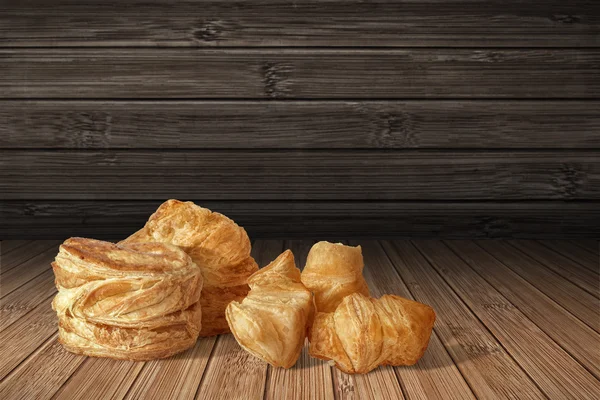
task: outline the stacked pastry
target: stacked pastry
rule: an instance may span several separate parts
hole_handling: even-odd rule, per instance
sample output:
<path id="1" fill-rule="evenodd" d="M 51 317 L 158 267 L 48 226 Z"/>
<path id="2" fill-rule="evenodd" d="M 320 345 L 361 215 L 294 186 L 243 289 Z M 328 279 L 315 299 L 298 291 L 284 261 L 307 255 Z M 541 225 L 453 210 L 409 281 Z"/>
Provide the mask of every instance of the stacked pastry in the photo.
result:
<path id="1" fill-rule="evenodd" d="M 196 341 L 201 327 L 201 309 L 199 301 L 202 288 L 202 276 L 199 268 L 184 251 L 174 246 L 158 243 L 119 245 L 91 239 L 71 238 L 63 243 L 52 267 L 58 292 L 52 303 L 53 309 L 57 312 L 59 323 L 59 340 L 67 350 L 85 355 L 134 360 L 145 360 L 166 357 L 191 347 Z"/>
<path id="2" fill-rule="evenodd" d="M 198 206 L 191 202 L 183 202 L 176 200 L 168 200 L 159 207 L 142 229 L 120 242 L 124 244 L 135 243 L 158 242 L 175 245 L 183 249 L 200 268 L 204 279 L 204 286 L 200 300 L 202 308 L 202 329 L 199 336 L 210 336 L 230 331 L 225 316 L 225 309 L 231 301 L 241 301 L 250 290 L 246 279 L 259 268 L 250 254 L 251 243 L 244 229 L 230 219 L 223 215 Z"/>

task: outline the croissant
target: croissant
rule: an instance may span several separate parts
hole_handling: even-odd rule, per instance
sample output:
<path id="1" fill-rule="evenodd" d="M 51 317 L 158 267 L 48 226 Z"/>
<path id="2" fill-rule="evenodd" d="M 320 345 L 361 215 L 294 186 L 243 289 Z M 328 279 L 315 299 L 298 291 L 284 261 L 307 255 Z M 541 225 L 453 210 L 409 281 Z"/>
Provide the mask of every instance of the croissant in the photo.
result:
<path id="1" fill-rule="evenodd" d="M 225 308 L 231 301 L 243 299 L 248 292 L 247 278 L 259 268 L 250 254 L 251 247 L 249 239 L 244 229 L 225 216 L 198 206 L 191 202 L 183 202 L 176 200 L 168 200 L 159 207 L 143 228 L 120 243 L 160 242 L 173 244 L 183 249 L 200 268 L 204 279 L 204 286 L 200 299 L 202 310 L 202 329 L 199 336 L 210 336 L 230 331 L 225 318 Z"/>
<path id="2" fill-rule="evenodd" d="M 59 340 L 67 350 L 81 354 L 133 360 L 144 360 L 166 357 L 191 347 L 197 339 L 201 326 L 201 309 L 199 301 L 203 281 L 199 268 L 184 251 L 174 246 L 158 243 L 147 243 L 119 245 L 93 239 L 71 238 L 63 243 L 55 260 L 52 264 L 58 293 L 53 300 L 52 307 L 57 313 L 59 321 Z"/>
<path id="3" fill-rule="evenodd" d="M 345 296 L 354 293 L 359 293 L 369 296 L 369 290 L 362 273 L 364 265 L 360 246 L 354 247 L 322 241 L 312 246 L 307 257 L 307 261 L 301 276 L 302 283 L 314 293 L 316 309 L 321 312 L 333 312 Z"/>
<path id="4" fill-rule="evenodd" d="M 251 289 L 248 295 L 241 303 L 234 301 L 229 304 L 226 310 L 226 317 L 232 332 L 238 343 L 250 353 L 276 367 L 289 368 L 294 365 L 299 357 L 306 337 L 307 323 L 313 307 L 311 294 L 300 281 L 300 272 L 295 265 L 294 257 L 291 251 L 287 250 L 268 265 L 252 275 L 248 280 Z"/>
<path id="5" fill-rule="evenodd" d="M 309 354 L 317 358 L 334 361 L 337 368 L 346 373 L 366 373 L 382 365 L 412 365 L 421 358 L 427 347 L 435 319 L 435 312 L 429 306 L 394 295 L 385 295 L 378 299 L 371 298 L 356 293 L 345 297 L 333 313 L 317 313 L 309 336 L 310 343 Z"/>

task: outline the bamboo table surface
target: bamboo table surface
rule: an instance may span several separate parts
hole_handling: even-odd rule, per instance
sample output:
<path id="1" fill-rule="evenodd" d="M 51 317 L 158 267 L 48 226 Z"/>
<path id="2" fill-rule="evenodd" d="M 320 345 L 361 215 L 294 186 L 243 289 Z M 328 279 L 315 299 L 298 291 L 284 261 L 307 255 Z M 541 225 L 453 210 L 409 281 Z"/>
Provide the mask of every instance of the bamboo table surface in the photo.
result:
<path id="1" fill-rule="evenodd" d="M 440 241 L 362 240 L 349 243 L 362 245 L 365 262 L 364 273 L 373 296 L 392 293 L 431 305 L 438 315 L 427 352 L 416 365 L 408 367 L 382 367 L 366 375 L 346 375 L 320 360 L 309 357 L 305 348 L 295 367 L 288 370 L 273 368 L 242 350 L 230 334 L 200 339 L 192 349 L 171 358 L 147 362 L 128 362 L 80 356 L 65 352 L 57 341 L 57 320 L 49 304 L 56 291 L 50 264 L 57 251 L 58 241 L 19 240 L 0 242 L 0 399 L 110 399 L 134 398 L 155 399 L 223 399 L 490 399 L 507 398 L 600 399 L 600 271 L 598 242 L 593 240 L 559 241 L 512 240 L 506 241 Z M 286 248 L 292 249 L 301 268 L 313 241 L 256 240 L 253 246 L 253 254 L 260 266 L 264 266 Z"/>

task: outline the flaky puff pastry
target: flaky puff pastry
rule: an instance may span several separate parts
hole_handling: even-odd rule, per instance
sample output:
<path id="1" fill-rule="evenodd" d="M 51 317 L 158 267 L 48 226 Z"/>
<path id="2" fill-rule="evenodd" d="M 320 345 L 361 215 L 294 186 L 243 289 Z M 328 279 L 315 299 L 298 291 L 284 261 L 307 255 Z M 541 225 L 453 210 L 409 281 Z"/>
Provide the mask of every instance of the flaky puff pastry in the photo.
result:
<path id="1" fill-rule="evenodd" d="M 313 303 L 311 294 L 300 281 L 300 271 L 296 268 L 292 252 L 288 249 L 267 266 L 252 275 L 248 280 L 251 289 L 247 297 L 240 303 L 236 301 L 230 303 L 226 310 L 226 317 L 232 332 L 240 345 L 250 353 L 276 367 L 290 368 L 295 364 L 301 352 L 306 337 L 308 320 L 312 312 Z"/>
<path id="2" fill-rule="evenodd" d="M 56 285 L 59 291 L 51 303 L 59 318 L 59 339 L 65 348 L 76 353 L 122 359 L 144 360 L 169 356 L 192 346 L 197 339 L 201 326 L 201 311 L 199 299 L 202 288 L 202 276 L 199 268 L 185 252 L 175 246 L 158 243 L 119 245 L 97 240 L 78 238 L 70 238 L 62 244 L 53 264 Z"/>
<path id="3" fill-rule="evenodd" d="M 176 200 L 168 200 L 159 207 L 142 229 L 120 243 L 160 242 L 173 244 L 182 248 L 200 268 L 204 279 L 204 286 L 200 300 L 202 308 L 202 328 L 200 336 L 210 336 L 230 331 L 225 318 L 225 307 L 232 301 L 240 301 L 248 292 L 247 278 L 259 268 L 250 254 L 251 248 L 250 240 L 244 229 L 225 216 L 198 206 L 191 202 L 183 202 Z"/>
<path id="4" fill-rule="evenodd" d="M 319 312 L 333 312 L 341 302 L 343 298 L 352 293 L 359 293 L 369 296 L 369 290 L 362 273 L 364 265 L 361 248 L 360 246 L 355 247 L 321 241 L 311 247 L 301 278 L 303 284 L 314 293 L 316 307 Z"/>
<path id="5" fill-rule="evenodd" d="M 421 358 L 427 347 L 435 319 L 435 311 L 429 306 L 394 295 L 385 295 L 378 299 L 368 297 L 356 293 L 345 297 L 333 313 L 317 313 L 309 335 L 310 344 L 309 353 L 313 357 L 334 361 L 337 368 L 346 373 L 366 373 L 382 365 L 412 365 Z"/>

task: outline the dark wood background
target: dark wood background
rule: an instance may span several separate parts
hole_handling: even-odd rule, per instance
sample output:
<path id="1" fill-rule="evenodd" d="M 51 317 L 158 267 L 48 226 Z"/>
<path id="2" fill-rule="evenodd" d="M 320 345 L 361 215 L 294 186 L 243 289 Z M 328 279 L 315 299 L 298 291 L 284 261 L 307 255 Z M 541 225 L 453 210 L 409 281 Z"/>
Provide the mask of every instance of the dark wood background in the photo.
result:
<path id="1" fill-rule="evenodd" d="M 369 236 L 454 237 L 555 237 L 600 236 L 600 3 L 596 1 L 532 0 L 240 1 L 218 0 L 207 1 L 129 0 L 106 2 L 73 0 L 0 0 L 0 238 L 62 238 L 66 236 L 120 237 L 140 227 L 151 212 L 166 198 L 188 199 L 232 217 L 254 236 L 291 237 Z"/>

